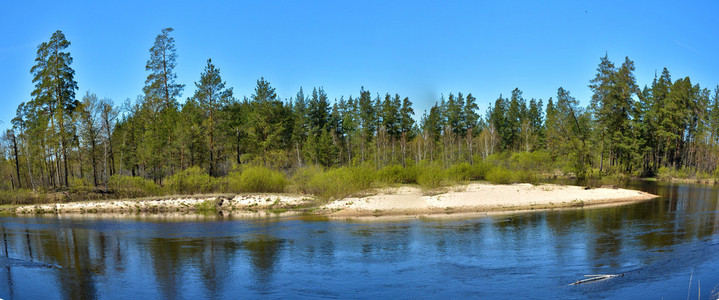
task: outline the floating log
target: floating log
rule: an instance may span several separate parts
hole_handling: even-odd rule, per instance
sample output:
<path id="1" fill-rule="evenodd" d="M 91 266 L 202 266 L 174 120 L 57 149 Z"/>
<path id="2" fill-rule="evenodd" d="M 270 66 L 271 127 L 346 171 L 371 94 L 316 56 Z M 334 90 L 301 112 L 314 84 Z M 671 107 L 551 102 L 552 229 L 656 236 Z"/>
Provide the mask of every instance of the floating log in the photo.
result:
<path id="1" fill-rule="evenodd" d="M 591 277 L 586 279 L 580 280 L 570 284 L 570 285 L 574 285 L 592 282 L 609 279 L 612 278 L 617 277 L 624 276 L 624 273 L 620 274 L 610 274 L 590 275 L 583 275 L 586 277 Z"/>

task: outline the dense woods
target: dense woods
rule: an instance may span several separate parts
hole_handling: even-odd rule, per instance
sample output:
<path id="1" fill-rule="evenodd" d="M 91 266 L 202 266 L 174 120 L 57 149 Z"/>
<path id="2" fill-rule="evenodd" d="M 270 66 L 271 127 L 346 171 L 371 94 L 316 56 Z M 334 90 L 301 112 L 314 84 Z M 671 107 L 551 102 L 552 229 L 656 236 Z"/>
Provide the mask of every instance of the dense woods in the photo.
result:
<path id="1" fill-rule="evenodd" d="M 145 86 L 135 100 L 117 103 L 88 91 L 78 100 L 69 42 L 60 30 L 38 46 L 35 64 L 31 69 L 35 86 L 28 101 L 20 104 L 8 130 L 2 134 L 0 165 L 2 191 L 23 189 L 55 191 L 83 186 L 112 193 L 110 186 L 138 177 L 160 186 L 171 184 L 172 176 L 188 170 L 199 170 L 214 178 L 223 177 L 248 166 L 260 166 L 291 176 L 308 168 L 362 167 L 368 170 L 406 169 L 421 165 L 444 171 L 458 165 L 505 164 L 512 160 L 530 160 L 524 167 L 543 166 L 535 171 L 560 172 L 581 178 L 620 174 L 649 177 L 669 173 L 710 177 L 719 173 L 719 87 L 712 90 L 691 82 L 689 77 L 673 78 L 665 67 L 649 85 L 640 86 L 634 76 L 634 62 L 627 57 L 619 66 L 605 56 L 600 58 L 595 78 L 587 78 L 593 94 L 586 108 L 566 90 L 559 87 L 556 94 L 546 99 L 526 97 L 519 88 L 494 100 L 486 112 L 479 112 L 476 98 L 471 93 L 458 91 L 442 95 L 427 112 L 415 112 L 412 100 L 397 93 L 370 91 L 370 87 L 359 87 L 357 94 L 331 99 L 323 88 L 300 89 L 290 99 L 281 99 L 268 80 L 260 77 L 252 95 L 236 95 L 221 76 L 221 69 L 209 59 L 202 73 L 198 74 L 194 94 L 181 101 L 185 86 L 174 81 L 177 55 L 171 27 L 162 30 L 150 48 Z"/>

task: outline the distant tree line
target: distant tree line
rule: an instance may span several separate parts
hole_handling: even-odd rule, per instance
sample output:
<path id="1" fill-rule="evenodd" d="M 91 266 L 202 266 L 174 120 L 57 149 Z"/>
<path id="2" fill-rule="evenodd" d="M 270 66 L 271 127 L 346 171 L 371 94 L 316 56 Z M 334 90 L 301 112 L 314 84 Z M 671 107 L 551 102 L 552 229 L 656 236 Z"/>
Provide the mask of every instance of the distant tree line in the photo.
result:
<path id="1" fill-rule="evenodd" d="M 165 28 L 156 38 L 146 65 L 148 75 L 141 95 L 119 105 L 88 92 L 76 100 L 77 83 L 69 49 L 70 43 L 60 30 L 38 46 L 35 64 L 31 69 L 34 86 L 30 100 L 19 105 L 11 127 L 2 135 L 0 171 L 5 179 L 0 185 L 2 189 L 30 188 L 61 189 L 70 186 L 73 180 L 83 180 L 97 187 L 105 186 L 111 176 L 139 176 L 162 184 L 163 178 L 191 167 L 200 167 L 214 177 L 226 175 L 237 165 L 255 164 L 289 172 L 303 166 L 316 165 L 327 167 L 368 164 L 378 169 L 390 165 L 411 165 L 424 161 L 435 162 L 446 168 L 460 162 L 474 163 L 496 153 L 541 151 L 549 154 L 556 166 L 580 177 L 619 173 L 653 177 L 660 168 L 689 169 L 699 172 L 715 173 L 719 164 L 719 87 L 711 90 L 692 83 L 688 76 L 673 81 L 666 67 L 648 86 L 639 87 L 634 76 L 634 62 L 628 58 L 618 67 L 605 56 L 600 59 L 596 76 L 588 83 L 593 92 L 589 107 L 584 107 L 561 86 L 550 99 L 525 99 L 521 90 L 515 88 L 507 99 L 500 94 L 482 117 L 478 111 L 477 100 L 471 93 L 449 93 L 416 119 L 412 101 L 397 94 L 373 94 L 362 86 L 357 97 L 342 97 L 331 101 L 322 87 L 299 91 L 291 99 L 280 99 L 268 81 L 260 77 L 252 95 L 238 98 L 221 77 L 220 70 L 209 58 L 195 85 L 195 93 L 181 104 L 178 100 L 186 86 L 177 83 L 175 70 L 177 54 L 171 28 Z"/>

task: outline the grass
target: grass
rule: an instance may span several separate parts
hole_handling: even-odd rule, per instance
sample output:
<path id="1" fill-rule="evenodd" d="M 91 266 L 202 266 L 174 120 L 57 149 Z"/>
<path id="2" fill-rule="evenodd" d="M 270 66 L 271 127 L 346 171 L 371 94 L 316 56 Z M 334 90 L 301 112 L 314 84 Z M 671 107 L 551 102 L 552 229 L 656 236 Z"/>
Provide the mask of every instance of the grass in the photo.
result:
<path id="1" fill-rule="evenodd" d="M 197 213 L 204 214 L 216 214 L 217 212 L 217 201 L 215 200 L 207 200 L 200 203 L 195 204 L 195 210 Z"/>

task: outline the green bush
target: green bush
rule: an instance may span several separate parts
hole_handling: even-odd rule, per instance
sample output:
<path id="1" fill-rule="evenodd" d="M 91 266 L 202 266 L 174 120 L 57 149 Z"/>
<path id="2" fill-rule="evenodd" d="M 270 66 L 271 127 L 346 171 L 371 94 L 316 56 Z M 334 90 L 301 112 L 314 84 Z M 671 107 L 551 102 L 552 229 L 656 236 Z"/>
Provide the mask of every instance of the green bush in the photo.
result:
<path id="1" fill-rule="evenodd" d="M 473 167 L 469 163 L 463 162 L 461 163 L 455 164 L 451 166 L 446 171 L 447 176 L 450 180 L 457 181 L 467 181 L 473 178 Z"/>
<path id="2" fill-rule="evenodd" d="M 279 193 L 284 192 L 288 182 L 284 175 L 280 172 L 268 169 L 268 168 L 260 166 L 252 166 L 240 171 L 233 171 L 228 176 L 228 189 L 232 192 L 256 192 Z"/>
<path id="3" fill-rule="evenodd" d="M 417 168 L 414 164 L 410 164 L 405 167 L 398 165 L 393 165 L 387 166 L 377 171 L 377 179 L 381 182 L 389 184 L 412 183 L 417 183 Z"/>
<path id="4" fill-rule="evenodd" d="M 486 180 L 494 184 L 509 184 L 514 182 L 514 176 L 513 172 L 502 167 L 495 167 L 488 172 L 486 176 Z"/>
<path id="5" fill-rule="evenodd" d="M 139 177 L 118 175 L 114 175 L 109 178 L 108 187 L 120 197 L 140 197 L 161 195 L 162 191 L 161 187 L 152 181 Z"/>
<path id="6" fill-rule="evenodd" d="M 323 171 L 317 167 L 306 167 L 298 170 L 293 177 L 293 181 L 298 185 L 299 190 L 305 193 L 313 194 L 325 199 L 340 198 L 346 197 L 358 192 L 371 188 L 373 183 L 377 177 L 374 169 L 367 165 L 363 166 L 349 167 L 342 167 L 327 171 Z"/>
<path id="7" fill-rule="evenodd" d="M 88 181 L 83 178 L 73 178 L 69 180 L 69 191 L 72 193 L 84 193 L 92 191 L 93 187 L 92 186 Z"/>
<path id="8" fill-rule="evenodd" d="M 471 165 L 471 169 L 470 178 L 472 180 L 483 180 L 485 179 L 488 172 L 492 169 L 492 165 L 489 164 L 489 163 L 482 160 L 475 160 L 474 164 Z"/>
<path id="9" fill-rule="evenodd" d="M 407 170 L 403 167 L 399 165 L 392 165 L 384 167 L 377 172 L 377 176 L 378 180 L 384 183 L 391 184 L 396 184 L 405 183 L 407 180 L 406 172 Z"/>
<path id="10" fill-rule="evenodd" d="M 321 167 L 312 165 L 313 166 L 307 166 L 297 169 L 292 177 L 292 181 L 296 184 L 299 190 L 304 193 L 311 194 L 313 193 L 310 191 L 310 183 L 314 177 L 324 172 Z"/>
<path id="11" fill-rule="evenodd" d="M 513 172 L 513 176 L 514 182 L 523 183 L 535 183 L 538 181 L 538 177 L 537 177 L 535 172 L 530 170 L 519 170 Z"/>
<path id="12" fill-rule="evenodd" d="M 657 177 L 662 180 L 681 179 L 685 179 L 690 177 L 692 173 L 691 170 L 687 169 L 688 168 L 677 169 L 666 167 L 660 167 L 657 173 Z"/>
<path id="13" fill-rule="evenodd" d="M 444 173 L 440 165 L 435 164 L 423 164 L 418 167 L 418 172 L 417 183 L 424 189 L 435 189 L 445 184 Z"/>
<path id="14" fill-rule="evenodd" d="M 206 193 L 216 191 L 217 181 L 208 174 L 204 172 L 201 168 L 195 166 L 176 173 L 169 177 L 167 181 L 167 187 L 171 193 L 183 194 L 183 195 L 187 194 Z"/>
<path id="15" fill-rule="evenodd" d="M 542 171 L 547 170 L 550 165 L 551 161 L 551 157 L 549 153 L 544 151 L 536 151 L 532 152 L 517 152 L 513 153 L 509 159 L 513 169 L 529 170 L 536 171 Z"/>
<path id="16" fill-rule="evenodd" d="M 14 205 L 33 204 L 43 202 L 47 202 L 47 198 L 46 195 L 38 193 L 30 189 L 17 189 L 15 190 L 0 190 L 0 205 L 5 205 L 9 204 Z"/>

